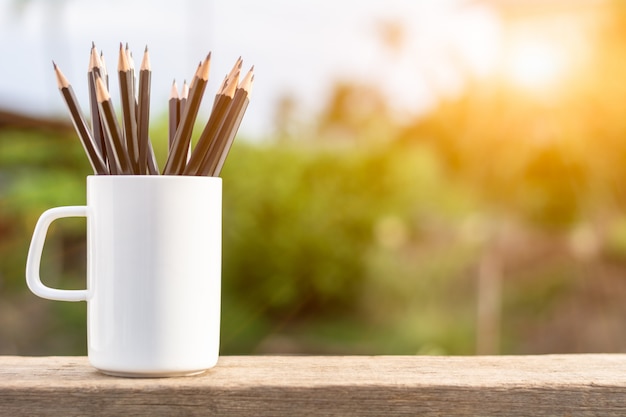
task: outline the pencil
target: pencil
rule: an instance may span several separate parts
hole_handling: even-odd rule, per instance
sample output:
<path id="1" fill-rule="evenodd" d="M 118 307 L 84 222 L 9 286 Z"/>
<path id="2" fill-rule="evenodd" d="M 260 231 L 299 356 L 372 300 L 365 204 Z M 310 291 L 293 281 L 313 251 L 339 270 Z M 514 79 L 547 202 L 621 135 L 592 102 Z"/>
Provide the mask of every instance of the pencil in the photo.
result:
<path id="1" fill-rule="evenodd" d="M 252 67 L 245 76 L 236 90 L 233 98 L 228 110 L 228 113 L 221 127 L 217 137 L 212 146 L 207 153 L 206 158 L 199 172 L 199 175 L 219 176 L 246 110 L 249 103 L 249 97 L 254 79 L 254 67 Z"/>
<path id="2" fill-rule="evenodd" d="M 204 61 L 198 74 L 194 79 L 194 88 L 190 93 L 178 128 L 164 168 L 164 174 L 169 175 L 182 174 L 186 160 L 186 156 L 188 153 L 193 127 L 200 105 L 205 88 L 208 81 L 210 65 L 210 52 Z"/>
<path id="3" fill-rule="evenodd" d="M 180 106 L 180 100 L 176 83 L 175 79 L 172 84 L 170 96 L 168 104 L 169 120 L 168 148 L 171 148 L 179 121 L 180 113 L 179 114 Z"/>
<path id="4" fill-rule="evenodd" d="M 180 98 L 179 103 L 179 118 L 177 126 L 177 130 L 180 125 L 180 119 L 184 113 L 189 95 L 190 90 L 189 86 L 185 80 L 184 80 Z M 187 155 L 189 155 L 191 146 L 191 140 L 187 148 Z M 169 148 L 173 147 L 173 141 Z"/>
<path id="5" fill-rule="evenodd" d="M 211 174 L 213 176 L 219 176 L 239 128 L 246 110 L 249 104 L 249 99 L 253 82 L 254 80 L 253 69 L 252 67 L 242 82 L 240 90 L 241 103 L 235 106 L 235 112 L 229 115 L 229 118 L 225 121 L 224 125 L 227 129 L 223 138 L 223 147 L 218 151 L 219 158 L 216 165 Z"/>
<path id="6" fill-rule="evenodd" d="M 137 134 L 139 146 L 138 161 L 138 174 L 145 174 L 149 157 L 149 125 L 150 103 L 151 72 L 148 49 L 146 45 L 139 73 L 138 106 L 137 122 L 138 126 L 138 132 Z"/>
<path id="7" fill-rule="evenodd" d="M 202 61 L 200 61 L 189 85 L 185 83 L 183 84 L 183 88 L 181 102 L 179 111 L 182 117 L 189 95 L 192 93 L 198 79 L 202 70 Z M 185 163 L 188 162 L 191 155 L 192 146 L 192 142 L 190 139 L 187 149 Z"/>
<path id="8" fill-rule="evenodd" d="M 100 55 L 100 73 L 102 78 L 104 79 L 107 90 L 109 87 L 109 77 L 103 52 L 101 50 Z"/>
<path id="9" fill-rule="evenodd" d="M 230 72 L 226 75 L 222 84 L 220 87 L 219 91 L 224 91 L 226 87 L 229 82 L 229 80 L 233 80 L 235 76 L 235 74 L 240 74 L 243 62 L 243 61 L 240 55 Z M 213 104 L 213 109 L 214 109 L 218 99 L 219 95 L 216 95 L 216 97 Z"/>
<path id="10" fill-rule="evenodd" d="M 108 174 L 105 162 L 96 148 L 88 127 L 86 123 L 72 87 L 60 70 L 53 61 L 53 65 L 56 76 L 59 89 L 65 101 L 71 116 L 73 124 L 89 160 L 95 174 L 101 175 Z"/>
<path id="11" fill-rule="evenodd" d="M 190 84 L 189 87 L 190 90 L 195 87 L 195 82 L 198 78 L 202 69 L 202 65 L 203 61 L 200 61 L 193 76 Z"/>
<path id="12" fill-rule="evenodd" d="M 132 82 L 133 92 L 137 91 L 136 90 L 136 81 L 135 64 L 133 56 L 132 51 L 130 51 L 128 43 L 126 43 L 125 50 L 130 69 Z"/>
<path id="13" fill-rule="evenodd" d="M 110 165 L 115 167 L 115 173 L 111 167 L 112 174 L 132 174 L 131 162 L 124 144 L 111 99 L 110 95 L 101 77 L 96 77 L 96 90 L 101 118 L 103 122 L 105 137 L 109 143 L 108 152 Z"/>
<path id="14" fill-rule="evenodd" d="M 152 146 L 151 141 L 148 141 L 148 157 L 147 161 L 148 167 L 147 166 L 149 175 L 159 175 L 160 172 L 159 169 L 154 151 Z"/>
<path id="15" fill-rule="evenodd" d="M 236 73 L 231 76 L 227 76 L 215 98 L 213 109 L 210 114 L 209 119 L 195 147 L 183 173 L 185 175 L 200 175 L 200 170 L 203 163 L 209 153 L 212 146 L 213 145 L 225 119 L 236 89 L 239 74 Z"/>
<path id="16" fill-rule="evenodd" d="M 187 102 L 189 95 L 189 86 L 186 81 L 185 79 L 181 90 L 181 94 L 179 100 L 179 117 L 178 124 L 180 124 L 180 118 L 182 118 Z"/>
<path id="17" fill-rule="evenodd" d="M 131 173 L 139 173 L 138 161 L 139 151 L 138 147 L 137 130 L 136 104 L 134 96 L 133 79 L 134 77 L 128 59 L 128 54 L 124 49 L 122 43 L 120 43 L 118 66 L 120 97 L 122 108 L 123 131 L 127 152 L 131 165 Z"/>
<path id="18" fill-rule="evenodd" d="M 88 74 L 88 84 L 90 103 L 90 111 L 92 126 L 92 133 L 95 145 L 106 164 L 106 151 L 104 143 L 103 133 L 99 113 L 98 105 L 95 88 L 95 74 L 102 75 L 100 70 L 101 64 L 94 42 L 92 44 Z"/>

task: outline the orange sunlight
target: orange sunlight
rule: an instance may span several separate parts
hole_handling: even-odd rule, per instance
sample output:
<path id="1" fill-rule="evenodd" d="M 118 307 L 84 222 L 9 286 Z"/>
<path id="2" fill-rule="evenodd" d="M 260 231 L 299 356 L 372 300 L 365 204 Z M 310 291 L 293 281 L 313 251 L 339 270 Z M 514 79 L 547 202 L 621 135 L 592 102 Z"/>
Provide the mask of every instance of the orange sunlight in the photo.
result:
<path id="1" fill-rule="evenodd" d="M 484 18 L 478 27 L 459 27 L 456 45 L 470 72 L 475 77 L 491 81 L 495 78 L 515 89 L 534 94 L 548 92 L 552 93 L 582 71 L 589 59 L 590 30 L 589 17 L 578 13 L 555 12 L 542 14 L 532 14 L 528 16 L 490 16 L 490 19 Z"/>

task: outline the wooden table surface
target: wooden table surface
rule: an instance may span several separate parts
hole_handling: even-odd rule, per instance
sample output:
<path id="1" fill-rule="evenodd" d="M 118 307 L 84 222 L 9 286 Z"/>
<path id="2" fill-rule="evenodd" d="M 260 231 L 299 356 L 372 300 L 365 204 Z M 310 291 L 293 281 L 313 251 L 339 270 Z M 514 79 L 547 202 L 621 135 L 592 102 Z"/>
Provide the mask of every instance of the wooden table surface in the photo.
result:
<path id="1" fill-rule="evenodd" d="M 137 379 L 106 376 L 93 369 L 85 357 L 30 357 L 0 356 L 0 416 L 162 416 L 394 416 L 626 416 L 626 354 L 590 354 L 584 355 L 496 356 L 455 357 L 429 356 L 223 356 L 216 367 L 198 376 L 171 378 Z"/>

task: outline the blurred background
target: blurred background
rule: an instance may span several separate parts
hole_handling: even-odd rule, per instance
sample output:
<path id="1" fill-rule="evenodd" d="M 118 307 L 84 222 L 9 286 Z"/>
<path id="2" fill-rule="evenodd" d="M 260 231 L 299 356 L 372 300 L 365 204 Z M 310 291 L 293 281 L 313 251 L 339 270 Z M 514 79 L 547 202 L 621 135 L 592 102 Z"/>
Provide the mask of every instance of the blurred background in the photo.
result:
<path id="1" fill-rule="evenodd" d="M 88 54 L 93 40 L 114 73 L 119 42 L 127 42 L 137 58 L 148 44 L 153 68 L 151 137 L 162 167 L 166 153 L 167 101 L 172 80 L 190 80 L 198 61 L 212 50 L 212 76 L 206 93 L 211 94 L 240 55 L 246 68 L 255 64 L 255 82 L 250 105 L 224 170 L 222 354 L 522 354 L 626 351 L 626 114 L 626 2 L 619 0 L 444 0 L 290 1 L 214 0 L 152 1 L 0 0 L 0 354 L 39 355 L 84 355 L 86 351 L 86 304 L 41 300 L 27 290 L 24 277 L 26 252 L 37 217 L 48 207 L 85 204 L 85 178 L 91 171 L 57 88 L 50 62 L 53 58 L 71 82 L 86 111 Z M 68 288 L 85 287 L 85 219 L 69 219 L 53 224 L 44 252 L 42 275 L 48 284 Z"/>

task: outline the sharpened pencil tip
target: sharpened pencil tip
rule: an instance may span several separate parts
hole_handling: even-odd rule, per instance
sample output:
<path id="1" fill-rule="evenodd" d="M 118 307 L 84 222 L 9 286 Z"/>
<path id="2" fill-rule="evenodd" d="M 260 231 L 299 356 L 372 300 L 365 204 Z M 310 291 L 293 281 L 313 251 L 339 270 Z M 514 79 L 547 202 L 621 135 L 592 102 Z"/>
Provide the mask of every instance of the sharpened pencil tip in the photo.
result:
<path id="1" fill-rule="evenodd" d="M 118 71 L 125 72 L 130 70 L 130 65 L 128 55 L 124 49 L 123 45 L 121 42 L 118 57 Z"/>
<path id="2" fill-rule="evenodd" d="M 147 47 L 146 48 L 144 52 L 140 68 L 141 71 L 150 71 L 150 66 L 149 53 Z"/>
<path id="3" fill-rule="evenodd" d="M 101 77 L 97 76 L 95 79 L 96 83 L 96 94 L 98 102 L 102 102 L 106 101 L 110 99 L 110 96 L 108 91 Z"/>
<path id="4" fill-rule="evenodd" d="M 57 66 L 54 60 L 52 60 L 53 67 L 56 71 L 57 67 Z"/>
<path id="5" fill-rule="evenodd" d="M 178 90 L 175 80 L 172 84 L 170 95 L 170 99 L 179 99 Z"/>
<path id="6" fill-rule="evenodd" d="M 52 61 L 57 81 L 58 89 L 67 88 L 71 85 L 70 84 L 54 61 Z"/>
<path id="7" fill-rule="evenodd" d="M 148 52 L 148 45 L 146 45 L 144 51 L 145 52 L 143 53 Z"/>
<path id="8" fill-rule="evenodd" d="M 197 76 L 202 79 L 206 81 L 209 79 L 210 65 L 210 60 L 211 54 L 210 51 L 205 60 L 202 64 L 200 68 L 198 68 L 198 72 Z"/>

